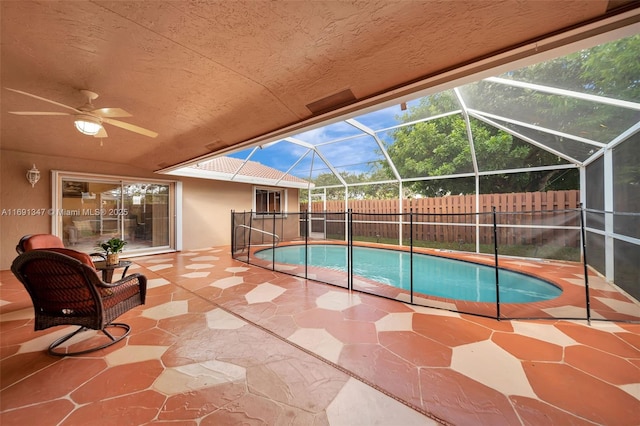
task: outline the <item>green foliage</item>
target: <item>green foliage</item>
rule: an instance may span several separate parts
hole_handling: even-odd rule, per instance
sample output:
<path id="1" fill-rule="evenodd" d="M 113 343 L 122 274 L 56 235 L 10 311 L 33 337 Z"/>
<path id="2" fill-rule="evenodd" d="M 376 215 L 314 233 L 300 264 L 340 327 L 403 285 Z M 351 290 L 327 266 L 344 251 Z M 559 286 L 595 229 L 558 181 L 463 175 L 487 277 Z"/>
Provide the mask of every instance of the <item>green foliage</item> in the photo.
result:
<path id="1" fill-rule="evenodd" d="M 386 147 L 401 176 L 410 178 L 415 177 L 435 177 L 473 172 L 471 147 L 465 121 L 460 113 L 433 120 L 399 128 L 394 133 L 394 141 Z M 515 167 L 531 167 L 563 163 L 564 161 L 554 155 L 534 147 L 528 143 L 518 139 L 503 131 L 478 120 L 470 119 L 470 124 L 477 163 L 482 170 L 501 170 Z M 567 171 L 548 171 L 546 172 L 527 172 L 514 175 L 499 175 L 485 176 L 481 179 L 482 187 L 493 193 L 570 189 L 577 188 L 577 171 L 568 176 Z M 471 178 L 458 178 L 417 181 L 405 185 L 413 191 L 424 196 L 443 196 L 449 194 L 467 194 L 475 192 L 475 180 Z M 441 113 L 444 108 L 450 108 L 456 102 L 452 92 L 444 92 L 436 98 L 423 98 L 420 104 L 401 119 L 406 122 L 413 121 L 416 116 L 433 116 Z M 564 179 L 553 180 L 554 176 L 565 175 Z M 388 165 L 381 166 L 388 169 Z"/>
<path id="2" fill-rule="evenodd" d="M 391 140 L 386 140 L 385 147 L 402 179 L 427 179 L 404 182 L 405 195 L 437 196 L 475 193 L 475 179 L 471 177 L 444 179 L 438 177 L 474 173 L 473 161 L 474 155 L 480 172 L 565 164 L 569 161 L 553 153 L 553 149 L 579 160 L 590 156 L 599 148 L 558 136 L 530 130 L 540 145 L 553 148 L 548 151 L 472 117 L 466 122 L 454 91 L 446 91 L 420 99 L 420 104 L 411 108 L 397 118 L 404 123 L 417 123 L 393 130 Z M 556 129 L 601 143 L 608 143 L 640 118 L 637 111 L 602 104 L 483 80 L 463 88 L 464 101 L 469 106 L 477 105 L 479 109 L 552 129 Z M 502 78 L 511 79 L 640 103 L 640 34 L 630 37 L 507 73 Z M 480 176 L 480 193 L 528 192 L 579 188 L 579 174 L 577 168 Z M 360 174 L 341 174 L 347 183 L 397 180 L 391 167 L 385 160 L 372 164 L 371 172 Z M 398 183 L 349 187 L 350 198 L 394 198 L 398 196 Z M 335 185 L 327 190 L 327 199 L 344 199 L 344 190 L 337 177 L 328 173 L 320 176 L 314 182 L 318 187 Z M 623 173 L 629 181 L 635 181 L 640 167 L 634 164 L 625 164 Z M 428 122 L 423 118 L 441 116 Z"/>
<path id="3" fill-rule="evenodd" d="M 113 254 L 122 252 L 123 249 L 127 242 L 116 237 L 114 237 L 104 242 L 98 243 L 97 247 L 102 249 L 107 254 Z"/>
<path id="4" fill-rule="evenodd" d="M 396 182 L 386 183 L 366 184 L 349 186 L 349 199 L 398 199 L 398 185 Z M 335 185 L 341 185 L 338 179 L 332 173 L 325 173 L 318 176 L 314 181 L 316 187 L 322 187 L 329 186 L 326 189 L 326 200 L 344 200 L 345 192 L 344 187 Z M 383 169 L 376 165 L 372 165 L 373 171 L 368 173 L 355 174 L 347 172 L 341 172 L 340 175 L 345 181 L 350 184 L 368 182 L 376 182 L 392 180 Z M 308 193 L 305 189 L 299 192 L 301 202 L 307 202 Z"/>

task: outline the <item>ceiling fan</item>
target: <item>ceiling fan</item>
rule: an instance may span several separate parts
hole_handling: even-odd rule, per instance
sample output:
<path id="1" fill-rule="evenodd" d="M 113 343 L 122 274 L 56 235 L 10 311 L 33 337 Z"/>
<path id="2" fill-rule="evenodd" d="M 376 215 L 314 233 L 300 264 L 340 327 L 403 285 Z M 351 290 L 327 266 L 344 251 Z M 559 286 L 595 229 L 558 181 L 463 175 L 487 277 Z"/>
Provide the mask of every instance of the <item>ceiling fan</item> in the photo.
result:
<path id="1" fill-rule="evenodd" d="M 73 111 L 69 113 L 65 112 L 48 112 L 26 111 L 9 111 L 9 113 L 17 115 L 34 116 L 53 116 L 60 115 L 64 116 L 69 115 L 74 117 L 74 122 L 77 130 L 84 134 L 100 138 L 108 137 L 103 125 L 105 123 L 152 138 L 156 137 L 159 133 L 122 121 L 112 119 L 114 118 L 131 117 L 132 115 L 120 108 L 95 108 L 91 102 L 100 95 L 87 90 L 81 90 L 81 93 L 87 98 L 87 102 L 83 105 L 76 108 L 26 92 L 10 88 L 6 88 L 7 90 L 47 102 L 64 108 Z"/>

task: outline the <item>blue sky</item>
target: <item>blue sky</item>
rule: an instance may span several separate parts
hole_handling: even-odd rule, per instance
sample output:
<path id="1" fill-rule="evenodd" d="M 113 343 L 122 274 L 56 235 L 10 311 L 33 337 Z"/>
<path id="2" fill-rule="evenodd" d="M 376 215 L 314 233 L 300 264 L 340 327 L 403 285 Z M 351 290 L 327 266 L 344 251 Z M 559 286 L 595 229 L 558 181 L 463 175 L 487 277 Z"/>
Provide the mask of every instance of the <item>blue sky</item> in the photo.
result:
<path id="1" fill-rule="evenodd" d="M 319 149 L 328 161 L 340 171 L 347 171 L 351 173 L 361 173 L 369 169 L 368 162 L 382 159 L 375 141 L 372 137 L 365 135 L 358 129 L 343 121 L 303 132 L 292 137 L 313 145 L 320 145 Z M 286 171 L 294 165 L 308 150 L 302 147 L 283 140 L 258 150 L 252 155 L 251 160 L 282 171 Z M 396 117 L 402 113 L 399 104 L 359 116 L 354 119 L 375 130 L 386 128 L 400 124 Z M 297 176 L 308 180 L 311 166 L 312 156 L 310 152 L 296 167 L 291 173 Z M 316 157 L 313 161 L 313 167 L 312 178 L 322 173 L 331 172 L 322 160 Z M 252 152 L 253 147 L 233 154 L 229 154 L 230 157 L 244 159 Z M 410 105 L 420 102 L 416 100 L 408 103 Z M 334 140 L 341 140 L 335 143 L 327 143 Z"/>

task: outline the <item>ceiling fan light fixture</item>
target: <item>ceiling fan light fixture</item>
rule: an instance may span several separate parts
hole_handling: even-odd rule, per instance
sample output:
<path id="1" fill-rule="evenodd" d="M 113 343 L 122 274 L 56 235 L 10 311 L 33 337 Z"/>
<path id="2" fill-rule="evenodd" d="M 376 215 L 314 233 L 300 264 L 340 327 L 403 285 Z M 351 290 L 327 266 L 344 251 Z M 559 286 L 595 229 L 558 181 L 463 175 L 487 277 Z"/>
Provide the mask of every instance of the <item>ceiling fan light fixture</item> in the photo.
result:
<path id="1" fill-rule="evenodd" d="M 74 123 L 77 130 L 83 134 L 92 136 L 97 134 L 102 128 L 101 121 L 97 118 L 92 116 L 86 115 L 80 115 L 76 117 Z"/>

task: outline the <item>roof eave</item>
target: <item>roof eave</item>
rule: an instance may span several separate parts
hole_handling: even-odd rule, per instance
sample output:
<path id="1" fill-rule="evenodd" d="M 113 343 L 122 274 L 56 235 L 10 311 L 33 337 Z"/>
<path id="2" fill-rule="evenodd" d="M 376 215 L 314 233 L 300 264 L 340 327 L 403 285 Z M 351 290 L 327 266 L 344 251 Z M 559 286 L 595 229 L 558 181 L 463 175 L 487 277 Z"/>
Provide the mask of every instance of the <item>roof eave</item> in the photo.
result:
<path id="1" fill-rule="evenodd" d="M 184 168 L 165 173 L 172 175 L 205 179 L 223 181 L 261 185 L 289 188 L 305 189 L 314 188 L 314 184 L 306 182 L 294 182 L 278 179 L 272 179 L 259 177 L 255 177 L 243 175 L 234 175 L 230 173 L 225 173 L 186 167 Z"/>

